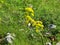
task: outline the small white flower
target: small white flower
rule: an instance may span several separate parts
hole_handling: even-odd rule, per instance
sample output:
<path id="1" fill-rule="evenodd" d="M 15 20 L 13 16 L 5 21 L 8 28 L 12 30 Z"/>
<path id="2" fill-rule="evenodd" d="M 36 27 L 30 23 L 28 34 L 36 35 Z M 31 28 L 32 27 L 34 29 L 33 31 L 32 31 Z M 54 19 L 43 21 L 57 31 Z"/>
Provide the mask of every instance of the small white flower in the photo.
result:
<path id="1" fill-rule="evenodd" d="M 31 23 L 28 23 L 28 27 L 32 26 L 31 25 Z"/>
<path id="2" fill-rule="evenodd" d="M 53 45 L 49 42 L 46 42 L 46 45 Z"/>

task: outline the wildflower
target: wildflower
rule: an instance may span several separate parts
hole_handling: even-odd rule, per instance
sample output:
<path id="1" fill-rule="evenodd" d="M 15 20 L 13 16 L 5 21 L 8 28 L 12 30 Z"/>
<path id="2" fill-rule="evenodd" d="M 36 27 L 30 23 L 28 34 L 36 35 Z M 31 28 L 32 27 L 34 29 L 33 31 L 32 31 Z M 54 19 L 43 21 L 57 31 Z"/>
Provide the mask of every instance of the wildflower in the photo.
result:
<path id="1" fill-rule="evenodd" d="M 39 24 L 42 24 L 42 22 L 40 21 L 35 21 Z"/>
<path id="2" fill-rule="evenodd" d="M 27 20 L 32 20 L 32 19 L 28 14 L 26 17 Z"/>
<path id="3" fill-rule="evenodd" d="M 43 30 L 44 29 L 44 25 L 41 25 L 41 29 Z"/>
<path id="4" fill-rule="evenodd" d="M 36 26 L 42 27 L 44 26 L 40 24 L 36 24 Z"/>
<path id="5" fill-rule="evenodd" d="M 42 22 L 38 21 L 37 23 L 36 21 L 36 28 L 40 27 L 42 30 L 44 26 L 43 26 Z"/>
<path id="6" fill-rule="evenodd" d="M 26 11 L 34 13 L 33 9 L 30 7 L 25 8 Z"/>
<path id="7" fill-rule="evenodd" d="M 31 13 L 32 16 L 34 16 L 34 13 Z"/>
<path id="8" fill-rule="evenodd" d="M 32 7 L 28 7 L 26 8 L 25 9 L 27 15 L 26 18 L 26 22 L 28 25 L 29 27 L 32 23 L 32 26 L 35 26 L 36 32 L 39 32 L 38 28 L 39 29 L 40 27 L 43 31 L 43 27 L 44 27 L 41 21 L 36 21 L 29 16 L 29 11 L 33 17 L 34 15 L 34 9 L 33 11 Z"/>
<path id="9" fill-rule="evenodd" d="M 30 21 L 33 23 L 35 23 L 35 20 L 33 19 Z"/>
<path id="10" fill-rule="evenodd" d="M 51 42 L 46 42 L 46 45 L 52 45 Z"/>
<path id="11" fill-rule="evenodd" d="M 34 9 L 33 11 L 32 7 L 28 7 L 26 8 L 25 9 L 27 14 L 29 14 L 29 11 L 33 17 L 34 15 Z"/>
<path id="12" fill-rule="evenodd" d="M 26 17 L 26 23 L 32 22 L 30 23 L 35 23 L 34 19 L 32 19 L 28 14 Z"/>
<path id="13" fill-rule="evenodd" d="M 32 26 L 35 26 L 36 25 L 36 21 L 34 20 L 32 20 Z"/>
<path id="14" fill-rule="evenodd" d="M 28 14 L 26 17 L 26 23 L 28 24 L 32 19 Z"/>
<path id="15" fill-rule="evenodd" d="M 31 25 L 31 23 L 28 23 L 29 28 Z"/>
<path id="16" fill-rule="evenodd" d="M 36 21 L 36 25 L 42 27 L 44 27 L 41 21 Z"/>

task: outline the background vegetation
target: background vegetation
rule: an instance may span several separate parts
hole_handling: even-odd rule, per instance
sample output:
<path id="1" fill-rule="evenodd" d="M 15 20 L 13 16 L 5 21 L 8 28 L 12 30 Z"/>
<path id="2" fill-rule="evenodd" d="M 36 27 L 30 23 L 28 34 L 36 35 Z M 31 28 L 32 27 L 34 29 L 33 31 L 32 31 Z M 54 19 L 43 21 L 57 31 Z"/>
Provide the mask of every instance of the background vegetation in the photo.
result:
<path id="1" fill-rule="evenodd" d="M 36 20 L 41 20 L 43 23 L 45 27 L 44 31 L 46 28 L 47 30 L 48 25 L 51 23 L 55 24 L 57 26 L 56 30 L 60 30 L 60 0 L 0 0 L 0 34 L 3 35 L 7 33 L 8 32 L 15 33 L 16 35 L 16 37 L 14 41 L 14 45 L 43 45 L 42 42 L 42 41 L 41 39 L 37 37 L 37 41 L 36 39 L 32 39 L 31 36 L 28 35 L 34 31 L 30 32 L 30 30 L 29 32 L 30 28 L 25 25 L 24 22 L 25 21 L 24 18 L 24 11 L 23 10 L 24 8 L 30 6 L 28 5 L 32 5 L 35 12 L 35 16 L 33 18 Z M 57 35 L 58 40 L 60 40 L 60 35 Z M 47 40 L 49 39 L 44 40 L 46 39 L 44 37 L 43 41 L 46 41 Z M 31 29 L 31 30 L 32 30 L 33 29 Z M 24 31 L 21 31 L 22 30 Z M 28 39 L 28 37 L 29 37 L 29 38 Z M 30 38 L 31 38 L 31 39 L 30 40 Z"/>

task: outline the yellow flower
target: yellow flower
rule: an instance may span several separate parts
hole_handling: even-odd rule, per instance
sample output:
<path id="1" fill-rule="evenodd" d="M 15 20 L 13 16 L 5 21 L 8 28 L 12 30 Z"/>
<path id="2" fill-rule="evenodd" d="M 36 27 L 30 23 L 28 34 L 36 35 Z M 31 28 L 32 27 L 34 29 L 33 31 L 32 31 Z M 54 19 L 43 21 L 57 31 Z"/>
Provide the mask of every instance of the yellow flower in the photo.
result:
<path id="1" fill-rule="evenodd" d="M 44 27 L 41 21 L 36 21 L 36 26 L 35 24 L 36 29 L 39 29 L 39 27 L 42 31 Z"/>
<path id="2" fill-rule="evenodd" d="M 34 16 L 34 13 L 31 13 L 32 16 Z"/>
<path id="3" fill-rule="evenodd" d="M 31 21 L 32 19 L 28 14 L 26 17 L 27 20 Z"/>
<path id="4" fill-rule="evenodd" d="M 36 21 L 37 24 L 42 24 L 42 21 Z"/>
<path id="5" fill-rule="evenodd" d="M 25 8 L 26 11 L 34 13 L 33 9 L 30 7 Z"/>
<path id="6" fill-rule="evenodd" d="M 33 19 L 30 21 L 33 23 L 36 21 Z"/>
<path id="7" fill-rule="evenodd" d="M 41 27 L 43 25 L 39 24 L 36 24 L 36 25 Z"/>
<path id="8" fill-rule="evenodd" d="M 44 28 L 44 26 L 40 24 L 36 24 L 37 27 Z"/>
<path id="9" fill-rule="evenodd" d="M 31 22 L 31 24 L 33 19 L 28 15 L 24 18 L 26 18 L 26 23 L 28 24 L 30 22 Z"/>
<path id="10" fill-rule="evenodd" d="M 32 26 L 35 26 L 36 25 L 36 21 L 33 19 L 31 20 Z"/>

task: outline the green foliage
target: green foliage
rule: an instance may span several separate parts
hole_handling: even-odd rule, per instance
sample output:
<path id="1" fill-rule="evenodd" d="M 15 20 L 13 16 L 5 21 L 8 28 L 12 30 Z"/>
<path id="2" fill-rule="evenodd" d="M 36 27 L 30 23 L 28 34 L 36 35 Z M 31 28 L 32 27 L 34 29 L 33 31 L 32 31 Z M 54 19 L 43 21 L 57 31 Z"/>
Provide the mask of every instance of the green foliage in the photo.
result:
<path id="1" fill-rule="evenodd" d="M 44 38 L 42 39 L 44 40 L 40 40 L 42 41 L 40 42 L 39 43 L 40 39 L 41 38 L 38 38 L 39 37 L 41 36 L 39 36 L 37 35 L 39 34 L 36 35 L 38 39 L 37 40 L 39 39 L 39 40 L 39 41 L 37 41 L 34 39 L 33 40 L 29 40 L 28 36 L 30 32 L 29 31 L 33 29 L 31 29 L 25 25 L 24 24 L 24 20 L 25 22 L 24 17 L 24 12 L 25 14 L 24 9 L 24 7 L 26 7 L 30 5 L 31 4 L 32 5 L 35 12 L 35 14 L 34 19 L 37 20 L 41 20 L 45 26 L 44 30 L 45 29 L 47 29 L 48 25 L 53 22 L 53 24 L 56 24 L 57 26 L 57 28 L 55 29 L 60 30 L 60 0 L 0 0 L 0 34 L 3 35 L 7 33 L 8 32 L 15 33 L 16 35 L 16 39 L 14 41 L 14 45 L 43 45 L 42 42 L 43 41 L 45 40 L 49 40 Z M 60 37 L 58 33 L 56 36 L 59 41 L 60 41 Z M 24 31 L 21 31 L 19 30 L 24 29 Z M 35 34 L 36 34 L 36 33 L 35 32 Z"/>

